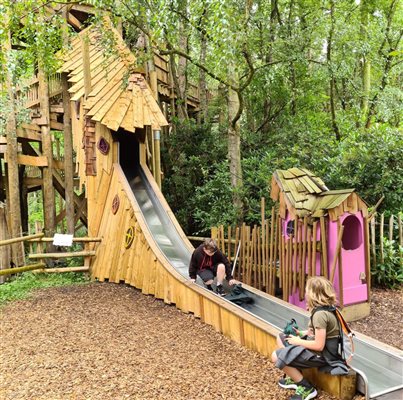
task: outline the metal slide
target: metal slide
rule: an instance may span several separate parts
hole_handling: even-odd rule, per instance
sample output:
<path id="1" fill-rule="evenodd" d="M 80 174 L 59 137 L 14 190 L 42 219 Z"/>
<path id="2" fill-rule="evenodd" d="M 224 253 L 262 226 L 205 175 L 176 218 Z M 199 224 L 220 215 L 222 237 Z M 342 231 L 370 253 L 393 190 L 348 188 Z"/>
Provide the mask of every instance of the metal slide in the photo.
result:
<path id="1" fill-rule="evenodd" d="M 352 365 L 358 374 L 358 389 L 368 399 L 391 400 L 403 400 L 403 352 L 395 351 L 386 345 L 383 349 L 382 344 L 376 341 L 372 342 L 369 338 L 357 334 L 355 341 L 356 349 Z M 181 238 L 170 218 L 161 204 L 140 167 L 137 172 L 125 171 L 126 176 L 155 242 L 174 268 L 182 275 L 188 278 L 188 267 L 191 254 Z M 254 298 L 254 303 L 242 306 L 243 310 L 247 311 L 265 322 L 281 330 L 291 318 L 295 318 L 300 327 L 309 324 L 307 315 L 292 308 L 277 303 L 275 299 L 271 300 L 266 296 L 261 296 L 249 291 L 249 295 Z M 199 285 L 203 286 L 200 280 Z"/>

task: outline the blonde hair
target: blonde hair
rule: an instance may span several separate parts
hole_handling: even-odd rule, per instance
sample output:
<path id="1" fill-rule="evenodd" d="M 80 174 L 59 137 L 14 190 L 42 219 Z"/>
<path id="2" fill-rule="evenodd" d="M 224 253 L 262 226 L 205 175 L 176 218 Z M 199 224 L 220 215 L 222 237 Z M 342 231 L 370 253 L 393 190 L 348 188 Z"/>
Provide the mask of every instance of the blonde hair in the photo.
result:
<path id="1" fill-rule="evenodd" d="M 320 277 L 312 277 L 308 279 L 306 286 L 307 303 L 310 310 L 311 309 L 321 306 L 335 305 L 337 301 L 336 293 L 332 284 L 330 281 L 323 277 L 319 276 Z"/>

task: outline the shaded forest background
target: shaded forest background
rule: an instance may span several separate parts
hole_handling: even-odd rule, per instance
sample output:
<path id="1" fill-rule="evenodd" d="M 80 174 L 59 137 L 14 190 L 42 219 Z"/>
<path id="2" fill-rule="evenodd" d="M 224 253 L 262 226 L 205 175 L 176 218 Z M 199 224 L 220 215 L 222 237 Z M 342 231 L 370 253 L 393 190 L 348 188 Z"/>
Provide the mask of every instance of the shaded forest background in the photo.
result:
<path id="1" fill-rule="evenodd" d="M 172 126 L 161 137 L 163 192 L 187 235 L 207 235 L 211 226 L 244 222 L 251 224 L 260 222 L 260 199 L 266 197 L 270 213 L 269 186 L 273 170 L 295 167 L 308 168 L 322 178 L 330 189 L 355 188 L 361 197 L 372 207 L 383 195 L 382 209 L 395 214 L 402 210 L 403 186 L 403 134 L 401 128 L 403 98 L 402 83 L 402 54 L 403 16 L 402 3 L 396 0 L 296 0 L 234 1 L 180 0 L 118 1 L 91 0 L 86 2 L 103 11 L 95 14 L 90 22 L 98 23 L 107 11 L 117 26 L 121 27 L 126 41 L 141 62 L 152 64 L 151 47 L 170 59 L 177 100 L 170 110 Z M 47 19 L 45 11 L 53 2 L 5 1 L 0 6 L 2 15 L 9 14 L 15 45 L 19 39 L 25 44 L 13 54 L 7 68 L 12 71 L 16 85 L 35 71 L 35 60 L 41 59 L 50 74 L 58 68 L 54 52 L 61 50 L 61 33 L 65 26 L 60 14 Z M 200 111 L 194 115 L 185 106 L 191 83 L 197 85 L 200 95 Z M 4 125 L 8 102 L 2 87 L 0 124 Z M 4 73 L 6 56 L 2 51 L 0 59 Z M 0 29 L 2 42 L 8 29 Z"/>

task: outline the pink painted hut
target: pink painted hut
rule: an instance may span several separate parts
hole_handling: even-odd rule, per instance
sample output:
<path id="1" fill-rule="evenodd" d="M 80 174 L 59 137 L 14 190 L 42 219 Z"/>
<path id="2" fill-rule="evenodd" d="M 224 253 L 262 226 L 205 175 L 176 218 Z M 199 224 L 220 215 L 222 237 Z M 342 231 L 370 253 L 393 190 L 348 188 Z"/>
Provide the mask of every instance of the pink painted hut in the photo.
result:
<path id="1" fill-rule="evenodd" d="M 369 257 L 368 226 L 366 220 L 368 213 L 367 204 L 355 193 L 354 189 L 329 190 L 321 179 L 305 168 L 292 168 L 288 170 L 278 170 L 272 175 L 271 197 L 278 205 L 280 236 L 280 265 L 279 274 L 284 300 L 301 307 L 305 309 L 305 282 L 310 276 L 321 275 L 332 280 L 337 292 L 340 305 L 347 320 L 354 320 L 369 315 L 370 274 Z"/>

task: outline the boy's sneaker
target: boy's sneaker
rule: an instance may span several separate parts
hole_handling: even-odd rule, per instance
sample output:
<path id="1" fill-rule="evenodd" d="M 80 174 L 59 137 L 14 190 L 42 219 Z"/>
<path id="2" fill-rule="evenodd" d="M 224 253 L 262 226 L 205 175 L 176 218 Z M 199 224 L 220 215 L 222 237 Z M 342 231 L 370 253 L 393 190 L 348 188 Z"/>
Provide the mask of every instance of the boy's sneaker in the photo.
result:
<path id="1" fill-rule="evenodd" d="M 297 389 L 298 385 L 289 377 L 287 376 L 285 376 L 279 380 L 278 383 L 279 386 L 285 389 Z"/>
<path id="2" fill-rule="evenodd" d="M 223 285 L 217 285 L 216 289 L 216 293 L 220 296 L 225 296 L 226 293 L 225 292 Z"/>
<path id="3" fill-rule="evenodd" d="M 314 398 L 317 396 L 317 392 L 315 388 L 313 386 L 309 387 L 304 386 L 302 385 L 298 385 L 295 394 L 288 399 L 291 400 L 309 400 Z"/>

